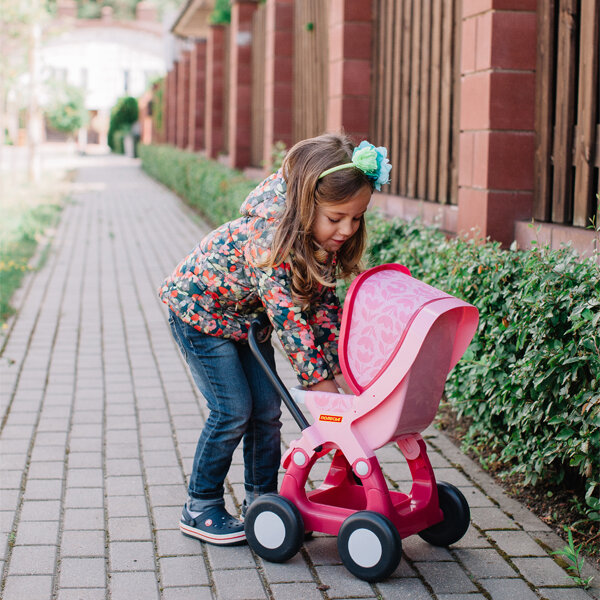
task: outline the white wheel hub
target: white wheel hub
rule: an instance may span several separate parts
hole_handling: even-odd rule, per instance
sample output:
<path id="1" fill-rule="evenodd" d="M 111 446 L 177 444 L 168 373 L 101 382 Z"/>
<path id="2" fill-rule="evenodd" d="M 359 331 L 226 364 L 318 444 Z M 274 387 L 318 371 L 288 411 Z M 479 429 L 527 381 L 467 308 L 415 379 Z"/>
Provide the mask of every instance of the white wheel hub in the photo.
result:
<path id="1" fill-rule="evenodd" d="M 353 531 L 348 540 L 348 551 L 350 556 L 355 563 L 364 568 L 370 568 L 377 564 L 381 559 L 383 552 L 382 544 L 377 535 L 368 529 L 362 528 Z"/>
<path id="2" fill-rule="evenodd" d="M 259 543 L 264 547 L 270 549 L 274 549 L 280 547 L 284 541 L 286 533 L 285 525 L 282 519 L 275 513 L 271 511 L 264 511 L 259 514 L 254 523 L 254 533 Z"/>

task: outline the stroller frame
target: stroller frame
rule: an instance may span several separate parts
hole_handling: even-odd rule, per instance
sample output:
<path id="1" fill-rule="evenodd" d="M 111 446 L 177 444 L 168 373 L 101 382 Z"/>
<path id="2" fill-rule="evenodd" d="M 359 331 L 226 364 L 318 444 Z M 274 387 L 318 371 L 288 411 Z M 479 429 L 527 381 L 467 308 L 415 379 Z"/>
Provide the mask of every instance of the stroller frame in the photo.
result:
<path id="1" fill-rule="evenodd" d="M 469 526 L 470 516 L 468 504 L 460 491 L 450 484 L 436 481 L 421 432 L 431 423 L 437 410 L 447 375 L 465 351 L 477 327 L 477 309 L 413 278 L 403 265 L 387 264 L 367 270 L 354 280 L 346 297 L 339 344 L 340 366 L 355 396 L 295 390 L 290 393 L 262 357 L 257 339 L 264 324 L 257 320 L 250 325 L 249 346 L 302 430 L 302 437 L 292 442 L 281 460 L 286 471 L 278 494 L 261 495 L 249 508 L 245 520 L 246 537 L 251 548 L 264 558 L 274 562 L 284 562 L 297 553 L 304 539 L 305 529 L 338 536 L 338 550 L 345 566 L 357 577 L 369 581 L 383 580 L 399 565 L 403 538 L 416 534 L 434 545 L 447 546 L 461 539 Z M 396 443 L 406 459 L 413 482 L 409 493 L 389 489 L 374 450 L 390 443 Z M 368 366 L 352 354 L 354 346 L 371 331 L 368 325 L 357 331 L 355 314 L 371 316 L 370 306 L 380 308 L 379 322 L 386 324 L 379 350 L 367 354 L 378 359 Z M 335 450 L 327 476 L 318 489 L 306 491 L 306 483 L 316 460 Z M 305 402 L 315 420 L 311 426 L 295 401 Z M 386 297 L 387 306 L 378 304 L 378 294 Z M 435 354 L 436 366 L 429 362 Z"/>

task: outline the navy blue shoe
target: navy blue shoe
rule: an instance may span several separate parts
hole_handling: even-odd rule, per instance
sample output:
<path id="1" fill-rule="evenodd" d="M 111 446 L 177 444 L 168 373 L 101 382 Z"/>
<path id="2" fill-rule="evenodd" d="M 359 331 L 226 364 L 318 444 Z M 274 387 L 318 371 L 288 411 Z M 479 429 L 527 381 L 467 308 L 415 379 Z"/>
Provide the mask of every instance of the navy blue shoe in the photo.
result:
<path id="1" fill-rule="evenodd" d="M 243 523 L 229 514 L 223 506 L 218 506 L 210 507 L 194 518 L 189 514 L 186 503 L 182 511 L 182 515 L 179 526 L 181 531 L 184 535 L 198 539 L 210 543 L 220 545 L 229 545 L 241 543 L 246 539 Z"/>

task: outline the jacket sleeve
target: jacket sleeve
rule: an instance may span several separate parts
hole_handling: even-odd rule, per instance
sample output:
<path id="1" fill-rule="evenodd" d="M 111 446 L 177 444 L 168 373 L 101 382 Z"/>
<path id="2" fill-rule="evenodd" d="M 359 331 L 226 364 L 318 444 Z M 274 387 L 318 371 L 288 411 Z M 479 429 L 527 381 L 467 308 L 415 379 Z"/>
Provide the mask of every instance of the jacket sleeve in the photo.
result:
<path id="1" fill-rule="evenodd" d="M 334 373 L 330 367 L 328 357 L 333 356 L 331 349 L 332 345 L 330 338 L 337 330 L 334 326 L 330 313 L 332 309 L 327 304 L 327 307 L 308 314 L 295 305 L 291 297 L 290 284 L 290 266 L 286 262 L 275 268 L 252 267 L 259 296 L 296 374 L 303 386 L 309 386 L 324 380 L 333 379 Z M 313 323 L 316 327 L 313 331 Z M 311 323 L 311 313 L 313 318 Z"/>
<path id="2" fill-rule="evenodd" d="M 338 346 L 341 322 L 341 311 L 340 302 L 333 288 L 327 288 L 321 301 L 311 311 L 311 315 L 309 321 L 314 333 L 316 342 L 322 349 L 326 360 L 335 375 L 341 373 L 338 355 Z"/>

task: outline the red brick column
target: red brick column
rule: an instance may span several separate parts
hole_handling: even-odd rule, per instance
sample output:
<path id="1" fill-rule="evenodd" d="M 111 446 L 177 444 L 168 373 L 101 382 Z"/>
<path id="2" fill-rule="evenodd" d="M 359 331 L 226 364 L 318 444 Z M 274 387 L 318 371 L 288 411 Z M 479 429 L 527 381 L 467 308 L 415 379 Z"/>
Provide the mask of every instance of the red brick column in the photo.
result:
<path id="1" fill-rule="evenodd" d="M 267 0 L 266 29 L 266 40 L 264 128 L 264 152 L 263 157 L 265 168 L 270 169 L 272 158 L 271 154 L 273 145 L 281 140 L 289 149 L 293 142 L 292 132 L 293 114 L 293 61 L 294 39 L 293 34 L 294 6 L 293 0 Z"/>
<path id="2" fill-rule="evenodd" d="M 189 75 L 190 51 L 187 50 L 182 52 L 177 71 L 177 123 L 176 146 L 182 149 L 186 149 L 188 144 L 189 101 Z"/>
<path id="3" fill-rule="evenodd" d="M 533 194 L 534 151 L 534 115 L 536 48 L 536 0 L 463 0 L 462 28 L 460 142 L 458 165 L 458 230 L 463 232 L 473 230 L 474 235 L 493 238 L 507 245 L 514 239 L 514 221 L 531 217 Z"/>
<path id="4" fill-rule="evenodd" d="M 225 27 L 221 25 L 211 25 L 209 31 L 206 53 L 206 93 L 205 116 L 205 141 L 206 155 L 210 158 L 215 158 L 223 148 L 224 136 L 224 99 L 225 47 Z"/>
<path id="5" fill-rule="evenodd" d="M 327 113 L 327 131 L 338 131 L 342 129 L 357 141 L 368 138 L 371 85 L 372 0 L 331 0 L 329 16 L 329 83 Z"/>
<path id="6" fill-rule="evenodd" d="M 234 168 L 243 168 L 249 166 L 251 161 L 252 73 L 252 17 L 257 7 L 257 0 L 234 0 L 232 4 L 229 55 L 230 76 L 229 81 L 229 118 L 228 129 L 229 165 Z"/>
<path id="7" fill-rule="evenodd" d="M 168 74 L 167 85 L 166 112 L 166 142 L 169 144 L 176 145 L 176 136 L 177 124 L 176 120 L 177 114 L 177 62 L 174 62 Z"/>
<path id="8" fill-rule="evenodd" d="M 205 136 L 204 124 L 205 114 L 206 80 L 206 40 L 201 40 L 196 42 L 190 56 L 190 85 L 189 108 L 189 119 L 188 148 L 192 151 L 197 151 L 204 148 Z"/>

